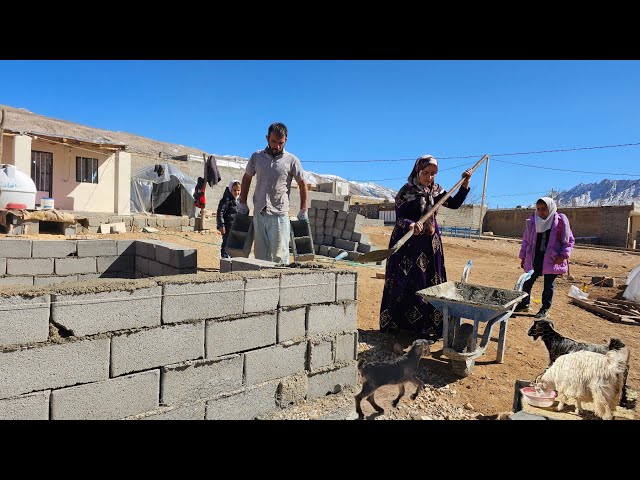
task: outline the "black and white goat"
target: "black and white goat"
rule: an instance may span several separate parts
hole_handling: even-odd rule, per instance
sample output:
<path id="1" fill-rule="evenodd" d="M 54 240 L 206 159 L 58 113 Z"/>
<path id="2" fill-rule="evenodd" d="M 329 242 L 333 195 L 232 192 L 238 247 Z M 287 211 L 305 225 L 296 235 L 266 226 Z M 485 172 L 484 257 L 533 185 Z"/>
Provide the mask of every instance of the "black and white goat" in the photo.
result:
<path id="1" fill-rule="evenodd" d="M 613 342 L 614 345 L 621 345 L 620 349 L 625 346 L 619 339 L 612 338 L 610 344 L 593 344 L 580 342 L 564 336 L 554 330 L 554 326 L 551 320 L 544 319 L 534 321 L 528 332 L 528 336 L 533 337 L 534 341 L 541 337 L 549 353 L 549 367 L 553 364 L 558 357 L 570 353 L 581 351 L 589 351 L 605 355 L 608 353 Z M 626 384 L 628 372 L 628 363 L 624 375 L 620 405 L 624 405 L 627 401 Z"/>

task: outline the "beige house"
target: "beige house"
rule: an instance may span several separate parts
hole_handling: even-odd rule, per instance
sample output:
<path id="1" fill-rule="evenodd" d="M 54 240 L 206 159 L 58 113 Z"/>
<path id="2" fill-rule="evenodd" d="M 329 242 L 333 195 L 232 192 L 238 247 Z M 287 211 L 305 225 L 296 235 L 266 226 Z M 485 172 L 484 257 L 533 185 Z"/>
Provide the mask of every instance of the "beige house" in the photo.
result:
<path id="1" fill-rule="evenodd" d="M 3 138 L 2 163 L 15 165 L 17 169 L 31 176 L 37 187 L 36 205 L 40 204 L 40 198 L 54 198 L 55 209 L 122 214 L 130 214 L 131 155 L 124 151 L 126 145 L 120 144 L 91 142 L 67 136 L 29 132 L 17 132 L 5 128 Z"/>

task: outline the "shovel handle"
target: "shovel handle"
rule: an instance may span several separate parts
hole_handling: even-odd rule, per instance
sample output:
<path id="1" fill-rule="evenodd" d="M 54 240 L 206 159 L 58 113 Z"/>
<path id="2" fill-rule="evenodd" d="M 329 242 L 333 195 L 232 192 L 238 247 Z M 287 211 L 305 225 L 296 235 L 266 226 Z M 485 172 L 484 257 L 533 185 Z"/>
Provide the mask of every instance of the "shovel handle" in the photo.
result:
<path id="1" fill-rule="evenodd" d="M 429 211 L 418 220 L 418 222 L 424 223 L 428 218 L 435 214 L 435 213 L 439 208 L 454 192 L 457 188 L 461 186 L 465 179 L 466 178 L 461 178 Z M 413 230 L 409 230 L 392 248 L 396 252 L 413 234 Z M 489 155 L 484 155 L 471 169 L 472 173 L 480 164 L 489 158 Z"/>

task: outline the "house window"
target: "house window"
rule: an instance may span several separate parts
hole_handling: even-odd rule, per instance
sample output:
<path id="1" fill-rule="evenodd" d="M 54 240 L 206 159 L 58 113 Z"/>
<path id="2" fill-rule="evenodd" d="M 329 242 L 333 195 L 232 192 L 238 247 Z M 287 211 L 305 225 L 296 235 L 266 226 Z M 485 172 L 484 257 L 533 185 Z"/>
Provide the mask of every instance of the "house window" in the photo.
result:
<path id="1" fill-rule="evenodd" d="M 95 158 L 90 158 L 76 156 L 76 182 L 94 183 L 98 184 L 98 160 Z"/>

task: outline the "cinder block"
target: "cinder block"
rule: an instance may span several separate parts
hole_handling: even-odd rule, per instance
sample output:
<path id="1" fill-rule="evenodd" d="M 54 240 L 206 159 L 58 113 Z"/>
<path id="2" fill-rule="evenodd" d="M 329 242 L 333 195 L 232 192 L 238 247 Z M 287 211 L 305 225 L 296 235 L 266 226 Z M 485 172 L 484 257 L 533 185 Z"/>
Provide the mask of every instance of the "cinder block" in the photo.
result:
<path id="1" fill-rule="evenodd" d="M 132 372 L 144 370 L 180 362 L 199 359 L 204 357 L 204 321 L 195 323 L 185 323 L 177 325 L 167 325 L 133 333 L 129 333 L 113 336 L 111 340 L 111 376 L 117 376 Z"/>
<path id="2" fill-rule="evenodd" d="M 118 254 L 116 241 L 112 240 L 77 240 L 77 256 L 82 257 L 113 256 Z"/>
<path id="3" fill-rule="evenodd" d="M 232 270 L 232 259 L 221 258 L 220 261 L 220 272 L 223 273 L 231 272 Z"/>
<path id="4" fill-rule="evenodd" d="M 109 379 L 104 381 L 54 390 L 51 395 L 51 420 L 114 420 L 137 414 L 157 408 L 159 404 L 160 372 L 156 369 L 150 371 Z"/>
<path id="5" fill-rule="evenodd" d="M 4 258 L 0 258 L 0 276 L 4 276 L 6 272 L 6 261 L 7 259 L 3 257 Z M 1 247 L 1 243 L 0 245 Z"/>
<path id="6" fill-rule="evenodd" d="M 335 245 L 337 247 L 347 251 L 355 251 L 359 243 L 346 240 L 340 238 L 336 240 Z"/>
<path id="7" fill-rule="evenodd" d="M 324 224 L 325 227 L 330 227 L 333 229 L 335 225 L 335 219 L 333 215 L 329 213 L 325 219 Z"/>
<path id="8" fill-rule="evenodd" d="M 161 322 L 162 286 L 147 287 L 130 291 L 122 290 L 99 292 L 92 292 L 84 294 L 52 294 L 51 316 L 52 321 L 71 331 L 76 336 L 83 336 L 126 329 L 159 326 Z"/>
<path id="9" fill-rule="evenodd" d="M 347 221 L 345 225 L 345 230 L 347 230 L 353 232 L 361 233 L 363 228 L 362 224 Z"/>
<path id="10" fill-rule="evenodd" d="M 343 240 L 350 241 L 353 232 L 352 232 L 348 230 L 344 230 L 341 232 L 340 239 Z"/>
<path id="11" fill-rule="evenodd" d="M 82 281 L 93 280 L 101 278 L 101 274 L 95 273 L 90 273 L 86 274 L 78 274 L 78 281 Z"/>
<path id="12" fill-rule="evenodd" d="M 337 335 L 335 342 L 335 362 L 350 362 L 356 360 L 357 356 L 357 332 L 341 335 Z"/>
<path id="13" fill-rule="evenodd" d="M 318 208 L 316 211 L 316 218 L 324 220 L 326 218 L 327 214 L 327 209 L 325 208 Z"/>
<path id="14" fill-rule="evenodd" d="M 307 334 L 311 335 L 319 333 L 333 333 L 345 331 L 354 331 L 357 327 L 357 310 L 355 302 L 347 303 L 341 304 L 317 305 L 310 305 L 307 320 Z"/>
<path id="15" fill-rule="evenodd" d="M 254 419 L 260 415 L 271 411 L 277 408 L 276 403 L 276 393 L 279 383 L 280 382 L 267 382 L 263 384 L 248 388 L 244 391 L 236 394 L 207 402 L 206 415 L 206 420 L 247 420 Z"/>
<path id="16" fill-rule="evenodd" d="M 136 256 L 136 240 L 116 240 L 117 248 L 117 254 L 120 256 L 124 255 L 125 256 Z"/>
<path id="17" fill-rule="evenodd" d="M 345 227 L 346 221 L 343 219 L 339 219 L 339 215 L 337 220 L 336 218 L 336 221 L 334 227 L 342 231 Z M 346 212 L 338 212 L 341 213 L 345 213 L 346 215 Z"/>
<path id="18" fill-rule="evenodd" d="M 5 277 L 0 277 L 0 286 L 5 285 L 33 285 L 34 277 L 32 276 L 7 276 Z"/>
<path id="19" fill-rule="evenodd" d="M 280 280 L 279 276 L 274 276 L 270 278 L 245 278 L 245 284 L 244 307 L 244 313 L 262 312 L 274 310 L 278 307 L 279 297 Z"/>
<path id="20" fill-rule="evenodd" d="M 357 232 L 353 232 L 351 236 L 351 240 L 355 242 L 364 243 L 370 243 L 370 238 L 368 234 L 361 233 Z"/>
<path id="21" fill-rule="evenodd" d="M 187 283 L 181 284 L 163 283 L 162 323 L 166 324 L 190 320 L 218 318 L 242 313 L 244 305 L 244 279 L 234 279 L 231 275 L 229 280 L 214 281 L 203 283 Z"/>
<path id="22" fill-rule="evenodd" d="M 328 203 L 328 209 L 331 210 L 341 210 L 347 212 L 349 208 L 349 202 L 334 200 L 329 200 Z"/>
<path id="23" fill-rule="evenodd" d="M 333 350 L 331 341 L 321 341 L 317 343 L 310 341 L 309 362 L 309 371 L 317 370 L 330 365 L 333 363 Z"/>
<path id="24" fill-rule="evenodd" d="M 357 250 L 362 253 L 368 253 L 373 250 L 373 248 L 371 244 L 361 243 L 359 244 L 358 245 Z"/>
<path id="25" fill-rule="evenodd" d="M 280 291 L 280 300 L 279 305 L 282 307 L 313 304 L 318 303 L 335 302 L 335 273 L 331 271 L 307 273 L 290 273 L 284 270 L 281 276 Z"/>
<path id="26" fill-rule="evenodd" d="M 52 275 L 54 272 L 54 259 L 50 258 L 8 258 L 7 260 L 6 271 L 7 275 Z"/>
<path id="27" fill-rule="evenodd" d="M 131 226 L 133 222 L 133 217 L 128 215 L 124 216 L 125 215 L 121 216 L 120 215 L 116 216 L 109 216 L 108 218 L 108 222 L 111 223 L 123 223 L 127 226 Z"/>
<path id="28" fill-rule="evenodd" d="M 269 261 L 261 260 L 253 258 L 235 257 L 232 263 L 232 271 L 254 271 L 268 269 L 276 267 L 276 263 Z"/>
<path id="29" fill-rule="evenodd" d="M 333 237 L 340 238 L 342 234 L 342 229 L 333 227 L 332 234 Z"/>
<path id="30" fill-rule="evenodd" d="M 126 256 L 112 256 L 96 257 L 96 268 L 98 273 L 107 272 L 130 272 L 134 271 L 135 263 L 135 257 L 131 256 Z"/>
<path id="31" fill-rule="evenodd" d="M 277 343 L 295 339 L 300 339 L 305 336 L 306 328 L 306 307 L 279 309 L 278 313 L 277 328 Z"/>
<path id="32" fill-rule="evenodd" d="M 172 275 L 176 275 L 181 273 L 181 270 L 172 266 L 162 264 L 162 275 L 165 276 Z"/>
<path id="33" fill-rule="evenodd" d="M 351 365 L 329 371 L 309 375 L 309 389 L 307 399 L 322 397 L 329 394 L 339 393 L 346 386 L 350 386 L 355 387 L 357 383 L 357 373 L 356 362 Z"/>
<path id="34" fill-rule="evenodd" d="M 0 400 L 0 420 L 49 420 L 49 402 L 51 391 L 45 390 L 7 399 Z"/>
<path id="35" fill-rule="evenodd" d="M 275 312 L 220 321 L 206 321 L 206 358 L 215 358 L 224 355 L 275 344 L 276 336 L 277 314 Z"/>
<path id="36" fill-rule="evenodd" d="M 337 220 L 343 220 L 346 224 L 346 219 L 348 214 L 347 212 L 343 210 L 339 210 L 337 214 Z M 344 224 L 343 225 L 344 227 Z"/>
<path id="37" fill-rule="evenodd" d="M 148 267 L 148 274 L 155 277 L 158 276 L 163 276 L 163 264 L 155 260 L 149 260 Z"/>
<path id="38" fill-rule="evenodd" d="M 366 218 L 362 215 L 354 212 L 348 212 L 347 215 L 347 222 L 350 222 L 356 224 L 362 224 L 365 219 Z"/>
<path id="39" fill-rule="evenodd" d="M 285 377 L 296 373 L 305 371 L 306 365 L 307 341 L 289 346 L 279 345 L 250 351 L 245 353 L 245 373 L 247 385 L 252 385 L 279 378 Z"/>
<path id="40" fill-rule="evenodd" d="M 324 243 L 324 235 L 322 234 L 315 234 L 314 239 L 316 246 Z"/>
<path id="41" fill-rule="evenodd" d="M 344 300 L 351 301 L 357 299 L 357 273 L 345 271 L 336 271 L 336 303 Z"/>
<path id="42" fill-rule="evenodd" d="M 329 256 L 329 251 L 330 247 L 329 246 L 322 244 L 324 245 L 320 245 L 319 254 L 325 256 Z"/>
<path id="43" fill-rule="evenodd" d="M 55 258 L 71 256 L 76 255 L 77 249 L 75 240 L 45 241 L 33 241 L 32 248 L 32 258 L 39 258 L 51 257 Z"/>
<path id="44" fill-rule="evenodd" d="M 180 226 L 180 218 L 178 217 L 165 217 L 164 220 L 164 228 L 179 228 Z"/>
<path id="45" fill-rule="evenodd" d="M 75 341 L 60 344 L 52 344 L 28 349 L 0 352 L 0 398 L 7 398 L 38 390 L 53 389 L 83 383 L 99 381 L 107 379 L 109 375 L 109 338 Z"/>
<path id="46" fill-rule="evenodd" d="M 50 295 L 41 295 L 36 297 L 18 296 L 0 297 L 0 347 L 8 345 L 47 341 L 49 334 L 49 317 Z"/>
<path id="47" fill-rule="evenodd" d="M 205 402 L 197 402 L 197 403 L 179 406 L 161 407 L 151 412 L 147 412 L 144 414 L 126 418 L 126 420 L 205 420 Z"/>
<path id="48" fill-rule="evenodd" d="M 95 257 L 76 258 L 72 257 L 66 258 L 55 258 L 55 271 L 56 275 L 66 275 L 79 274 L 96 273 L 96 261 Z"/>
<path id="49" fill-rule="evenodd" d="M 313 207 L 313 206 L 308 209 L 308 215 L 310 219 L 315 217 L 316 215 L 316 207 Z"/>
<path id="50" fill-rule="evenodd" d="M 0 242 L 0 255 L 5 258 L 30 258 L 32 253 L 32 240 L 24 240 L 2 239 Z"/>
<path id="51" fill-rule="evenodd" d="M 317 242 L 314 246 L 314 251 L 316 255 L 319 254 L 319 250 L 320 246 Z"/>
<path id="52" fill-rule="evenodd" d="M 328 201 L 322 200 L 312 199 L 310 205 L 313 208 L 318 209 L 322 209 L 327 210 L 328 208 Z"/>
<path id="53" fill-rule="evenodd" d="M 324 235 L 324 225 L 320 224 L 316 224 L 314 231 L 315 234 L 320 234 Z"/>
<path id="54" fill-rule="evenodd" d="M 334 230 L 332 226 L 327 226 L 325 227 L 324 228 L 323 233 L 325 236 L 333 236 L 333 230 Z M 325 239 L 326 241 L 326 238 Z"/>
<path id="55" fill-rule="evenodd" d="M 215 360 L 199 360 L 161 367 L 162 380 L 161 391 L 161 403 L 168 405 L 176 405 L 184 403 L 191 403 L 198 400 L 211 398 L 221 394 L 231 392 L 242 388 L 244 359 L 242 355 L 235 355 Z"/>
<path id="56" fill-rule="evenodd" d="M 36 276 L 33 278 L 35 286 L 44 285 L 49 285 L 62 283 L 67 282 L 77 282 L 78 280 L 77 275 L 70 275 L 68 276 L 54 276 L 40 277 Z"/>

